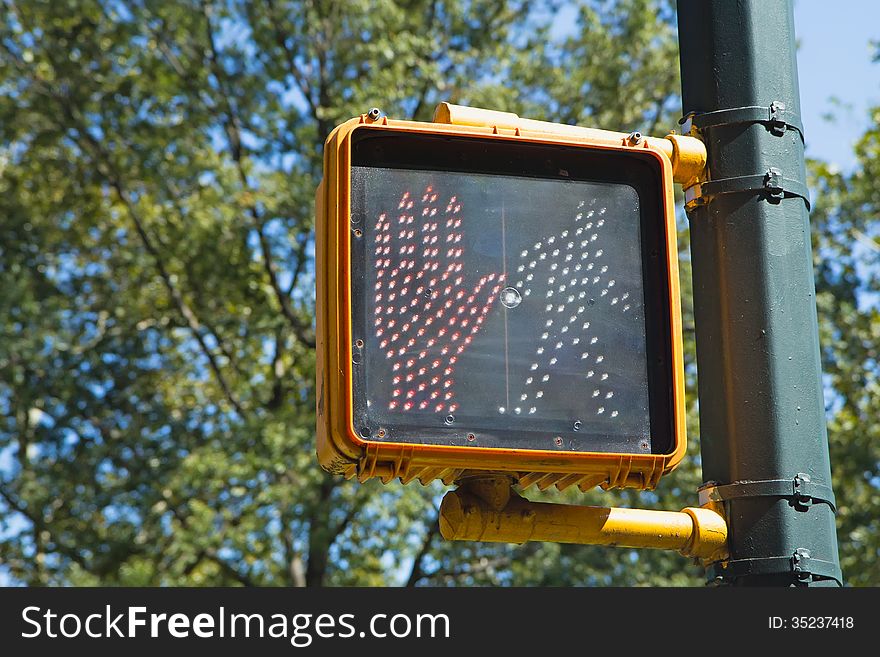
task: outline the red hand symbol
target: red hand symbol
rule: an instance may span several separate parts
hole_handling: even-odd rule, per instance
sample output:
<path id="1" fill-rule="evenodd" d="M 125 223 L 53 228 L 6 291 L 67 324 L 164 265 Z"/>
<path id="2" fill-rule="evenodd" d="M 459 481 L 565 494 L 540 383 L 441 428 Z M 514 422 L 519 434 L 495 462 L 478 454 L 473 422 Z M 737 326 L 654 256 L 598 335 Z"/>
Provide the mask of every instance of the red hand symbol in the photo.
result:
<path id="1" fill-rule="evenodd" d="M 503 273 L 482 274 L 474 284 L 464 270 L 465 254 L 462 207 L 454 195 L 445 203 L 430 185 L 419 200 L 408 192 L 403 194 L 395 211 L 380 214 L 375 223 L 375 234 L 372 246 L 376 261 L 371 291 L 374 295 L 373 329 L 383 354 L 389 360 L 392 372 L 390 410 L 426 410 L 437 413 L 454 412 L 459 404 L 455 401 L 454 374 L 457 360 L 480 330 L 502 286 Z"/>

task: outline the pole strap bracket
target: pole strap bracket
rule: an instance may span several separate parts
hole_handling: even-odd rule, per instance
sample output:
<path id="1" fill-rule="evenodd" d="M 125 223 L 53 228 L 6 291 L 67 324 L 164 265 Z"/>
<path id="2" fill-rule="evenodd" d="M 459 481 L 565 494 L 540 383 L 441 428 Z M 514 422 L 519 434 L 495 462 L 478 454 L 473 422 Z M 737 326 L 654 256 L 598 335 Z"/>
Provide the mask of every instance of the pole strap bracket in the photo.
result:
<path id="1" fill-rule="evenodd" d="M 762 497 L 776 497 L 789 498 L 796 510 L 803 511 L 808 511 L 811 505 L 823 503 L 829 505 L 833 512 L 836 512 L 836 501 L 831 487 L 813 482 L 807 474 L 800 473 L 791 479 L 780 479 L 749 481 L 742 481 L 719 486 L 710 484 L 703 487 L 699 492 L 701 504 L 712 502 L 722 502 L 736 499 Z"/>
<path id="2" fill-rule="evenodd" d="M 713 197 L 726 194 L 751 192 L 764 194 L 768 201 L 777 202 L 789 197 L 799 197 L 805 202 L 807 209 L 811 207 L 808 188 L 802 181 L 784 177 L 783 173 L 778 168 L 772 167 L 762 174 L 725 178 L 698 183 L 685 190 L 685 207 L 689 210 L 697 206 L 707 204 Z"/>
<path id="3" fill-rule="evenodd" d="M 693 126 L 700 130 L 718 126 L 751 123 L 760 123 L 765 124 L 769 132 L 776 136 L 782 136 L 789 130 L 793 130 L 798 133 L 802 142 L 804 141 L 804 131 L 801 119 L 799 115 L 786 109 L 785 104 L 779 101 L 772 101 L 769 106 L 746 106 L 701 113 L 691 112 L 678 121 L 683 125 L 690 123 L 687 127 Z"/>
<path id="4" fill-rule="evenodd" d="M 815 579 L 832 579 L 842 586 L 842 572 L 839 566 L 834 562 L 813 558 L 808 549 L 798 548 L 791 555 L 787 555 L 747 559 L 739 559 L 716 563 L 711 566 L 712 576 L 716 578 L 727 579 L 753 575 L 791 574 L 797 579 L 804 581 Z"/>

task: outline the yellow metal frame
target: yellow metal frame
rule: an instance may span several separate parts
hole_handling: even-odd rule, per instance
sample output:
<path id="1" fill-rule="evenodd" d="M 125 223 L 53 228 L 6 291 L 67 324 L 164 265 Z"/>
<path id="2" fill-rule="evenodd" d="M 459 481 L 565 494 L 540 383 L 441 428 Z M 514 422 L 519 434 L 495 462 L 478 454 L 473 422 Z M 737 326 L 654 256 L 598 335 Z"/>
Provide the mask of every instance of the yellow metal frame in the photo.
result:
<path id="1" fill-rule="evenodd" d="M 686 447 L 681 321 L 676 231 L 672 182 L 697 177 L 705 162 L 705 150 L 697 139 L 673 135 L 667 140 L 518 119 L 516 115 L 443 104 L 438 107 L 434 123 L 373 119 L 366 114 L 339 125 L 326 140 L 324 156 L 324 177 L 316 192 L 317 346 L 317 451 L 320 464 L 329 471 L 364 480 L 378 476 L 384 483 L 398 477 L 404 484 L 417 479 L 424 485 L 437 478 L 449 484 L 471 470 L 508 473 L 523 488 L 535 483 L 542 490 L 555 484 L 560 490 L 574 485 L 585 491 L 596 486 L 650 489 L 682 460 Z M 491 140 L 566 145 L 591 149 L 644 154 L 657 162 L 663 183 L 663 216 L 667 244 L 672 347 L 674 446 L 669 454 L 581 453 L 546 450 L 509 449 L 381 442 L 362 438 L 353 425 L 352 341 L 350 291 L 350 160 L 352 133 L 359 130 L 392 131 L 422 134 L 452 134 Z"/>

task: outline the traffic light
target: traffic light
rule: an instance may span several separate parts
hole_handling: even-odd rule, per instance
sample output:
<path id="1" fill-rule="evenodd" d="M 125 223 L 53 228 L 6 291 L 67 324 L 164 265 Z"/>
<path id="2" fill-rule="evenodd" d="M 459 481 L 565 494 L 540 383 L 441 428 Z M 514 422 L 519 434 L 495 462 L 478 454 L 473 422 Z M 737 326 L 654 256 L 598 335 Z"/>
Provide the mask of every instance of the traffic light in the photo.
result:
<path id="1" fill-rule="evenodd" d="M 684 457 L 685 438 L 678 272 L 670 155 L 652 139 L 593 131 L 568 135 L 528 129 L 399 121 L 365 114 L 336 128 L 326 142 L 323 180 L 317 191 L 318 455 L 323 468 L 350 477 L 452 482 L 467 470 L 510 473 L 522 485 L 651 488 Z"/>

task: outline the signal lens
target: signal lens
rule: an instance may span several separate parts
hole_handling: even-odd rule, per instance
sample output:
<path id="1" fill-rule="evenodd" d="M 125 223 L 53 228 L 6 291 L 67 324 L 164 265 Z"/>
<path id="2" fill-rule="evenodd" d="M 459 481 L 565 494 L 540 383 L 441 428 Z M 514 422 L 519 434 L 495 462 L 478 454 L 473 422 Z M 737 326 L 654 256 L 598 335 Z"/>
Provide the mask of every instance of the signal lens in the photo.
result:
<path id="1" fill-rule="evenodd" d="M 352 237 L 352 313 L 354 333 L 365 342 L 355 376 L 355 417 L 360 426 L 385 429 L 383 441 L 465 445 L 465 432 L 482 432 L 480 445 L 546 450 L 549 435 L 558 449 L 573 451 L 651 453 L 648 357 L 644 305 L 644 278 L 640 198 L 636 188 L 627 184 L 395 168 L 351 166 L 352 216 L 363 220 L 363 230 Z"/>

